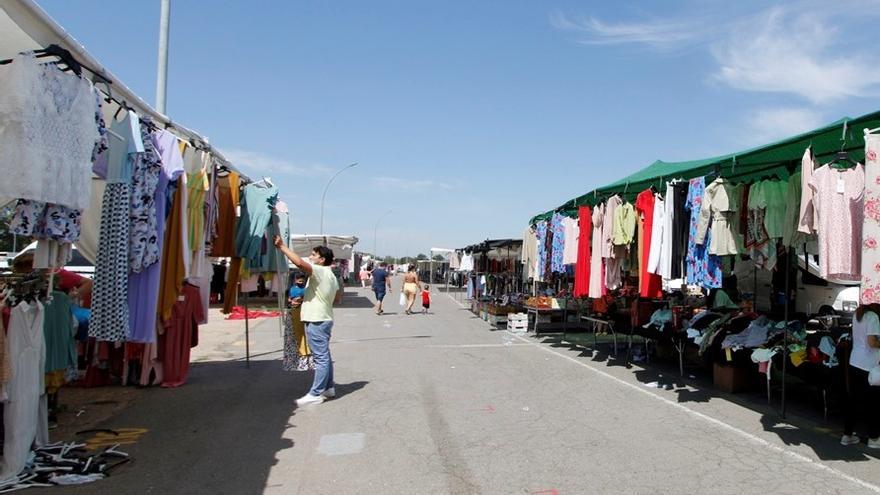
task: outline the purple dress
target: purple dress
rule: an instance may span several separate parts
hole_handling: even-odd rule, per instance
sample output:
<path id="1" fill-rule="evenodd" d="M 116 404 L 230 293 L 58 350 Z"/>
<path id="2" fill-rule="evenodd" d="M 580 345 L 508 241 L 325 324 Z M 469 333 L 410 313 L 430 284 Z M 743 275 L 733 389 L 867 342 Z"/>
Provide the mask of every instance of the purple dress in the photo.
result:
<path id="1" fill-rule="evenodd" d="M 139 273 L 130 272 L 128 289 L 129 293 L 131 341 L 136 342 L 154 343 L 156 338 L 157 310 L 161 270 L 161 258 Z M 184 172 L 182 156 L 176 136 L 161 129 L 152 135 L 153 144 L 161 157 L 162 167 L 154 196 L 156 215 L 158 252 L 162 252 L 167 205 L 166 197 L 169 184 Z"/>

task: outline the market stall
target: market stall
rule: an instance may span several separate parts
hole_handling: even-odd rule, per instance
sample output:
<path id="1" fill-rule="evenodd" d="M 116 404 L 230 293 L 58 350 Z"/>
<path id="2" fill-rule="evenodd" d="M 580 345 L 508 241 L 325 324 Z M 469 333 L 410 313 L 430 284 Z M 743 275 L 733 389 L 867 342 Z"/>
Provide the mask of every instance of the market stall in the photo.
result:
<path id="1" fill-rule="evenodd" d="M 623 179 L 587 193 L 533 218 L 523 236 L 524 276 L 531 282 L 535 296 L 559 289 L 567 274 L 574 272 L 573 295 L 592 302 L 582 319 L 599 327 L 628 328 L 628 341 L 639 335 L 647 344 L 660 341 L 674 344 L 682 367 L 689 348 L 713 368 L 717 383 L 732 390 L 749 381 L 734 376 L 732 371 L 745 369 L 765 377 L 769 397 L 773 366 L 781 368 L 781 405 L 785 409 L 785 377 L 792 365 L 802 366 L 804 355 L 839 373 L 837 347 L 848 338 L 847 316 L 858 304 L 876 301 L 880 288 L 875 281 L 876 207 L 877 149 L 871 148 L 880 119 L 880 111 L 857 118 L 845 118 L 819 129 L 756 148 L 712 158 L 682 162 L 659 161 Z M 837 313 L 834 330 L 827 336 L 811 325 L 820 310 Z M 838 379 L 826 377 L 816 385 L 824 390 Z M 823 286 L 825 294 L 817 298 L 809 286 Z"/>
<path id="2" fill-rule="evenodd" d="M 232 311 L 238 291 L 257 275 L 276 280 L 283 293 L 287 261 L 273 250 L 262 250 L 274 235 L 288 236 L 288 209 L 278 198 L 278 189 L 267 176 L 255 180 L 243 174 L 199 134 L 156 112 L 123 84 L 31 0 L 10 0 L 0 3 L 0 168 L 6 180 L 0 182 L 0 204 L 13 204 L 14 211 L 10 227 L 17 235 L 35 238 L 36 247 L 13 260 L 12 272 L 0 276 L 2 311 L 0 334 L 0 381 L 8 395 L 4 403 L 6 431 L 0 489 L 17 482 L 32 448 L 48 443 L 48 421 L 58 407 L 62 387 L 71 383 L 85 387 L 116 384 L 156 385 L 173 389 L 187 383 L 191 348 L 198 345 L 199 325 L 206 323 L 213 257 L 230 258 L 225 312 Z M 75 252 L 95 265 L 92 280 L 65 269 Z M 82 471 L 100 478 L 103 472 Z"/>

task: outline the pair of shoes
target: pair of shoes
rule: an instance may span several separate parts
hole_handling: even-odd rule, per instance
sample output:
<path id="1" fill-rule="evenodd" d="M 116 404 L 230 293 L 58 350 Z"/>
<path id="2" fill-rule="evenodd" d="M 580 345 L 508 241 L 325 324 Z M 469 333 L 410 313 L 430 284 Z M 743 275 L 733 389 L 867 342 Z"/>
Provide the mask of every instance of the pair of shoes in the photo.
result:
<path id="1" fill-rule="evenodd" d="M 296 405 L 300 407 L 311 404 L 319 404 L 325 401 L 325 397 L 322 395 L 315 396 L 310 394 L 307 394 L 300 398 L 296 400 Z"/>
<path id="2" fill-rule="evenodd" d="M 335 387 L 330 387 L 323 392 L 322 395 L 325 399 L 332 399 L 336 397 Z"/>
<path id="3" fill-rule="evenodd" d="M 879 438 L 873 439 L 869 438 L 867 444 L 868 448 L 875 449 L 880 449 L 880 437 L 877 437 Z"/>
<path id="4" fill-rule="evenodd" d="M 854 435 L 843 435 L 840 441 L 841 445 L 846 445 L 844 446 L 852 445 L 860 443 L 859 437 L 853 434 Z M 878 445 L 880 445 L 880 439 L 878 439 Z"/>

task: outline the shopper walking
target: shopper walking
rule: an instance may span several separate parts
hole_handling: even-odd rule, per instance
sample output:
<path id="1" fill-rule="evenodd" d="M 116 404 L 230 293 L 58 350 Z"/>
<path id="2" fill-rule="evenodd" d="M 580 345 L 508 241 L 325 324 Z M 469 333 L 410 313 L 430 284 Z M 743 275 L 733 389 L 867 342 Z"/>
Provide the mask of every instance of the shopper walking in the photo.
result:
<path id="1" fill-rule="evenodd" d="M 361 269 L 359 273 L 359 277 L 362 285 L 362 288 L 366 288 L 366 284 L 370 277 L 370 273 L 367 265 L 364 265 Z"/>
<path id="2" fill-rule="evenodd" d="M 274 244 L 290 261 L 305 273 L 308 278 L 305 289 L 301 312 L 301 318 L 306 328 L 306 337 L 314 359 L 315 371 L 312 387 L 308 393 L 296 401 L 298 406 L 321 403 L 326 399 L 335 397 L 335 387 L 333 373 L 333 365 L 329 345 L 333 323 L 333 305 L 341 301 L 342 291 L 336 278 L 330 267 L 334 259 L 333 251 L 325 246 L 318 246 L 313 249 L 309 257 L 309 262 L 304 260 L 286 246 L 280 236 L 275 236 Z"/>
<path id="3" fill-rule="evenodd" d="M 416 299 L 416 295 L 421 292 L 421 286 L 416 269 L 414 265 L 409 265 L 408 270 L 404 277 L 404 283 L 401 291 L 406 295 L 406 305 L 405 314 L 412 314 L 412 307 L 414 304 Z"/>
<path id="4" fill-rule="evenodd" d="M 845 426 L 841 444 L 850 445 L 859 443 L 860 439 L 855 434 L 855 425 L 857 417 L 862 413 L 868 424 L 868 448 L 880 449 L 880 420 L 877 415 L 880 404 L 880 387 L 868 385 L 868 376 L 871 369 L 880 363 L 880 304 L 860 305 L 856 311 L 852 326 L 852 349 L 849 362 Z"/>
<path id="5" fill-rule="evenodd" d="M 377 300 L 375 311 L 378 316 L 384 313 L 383 306 L 383 301 L 387 291 L 391 291 L 391 280 L 387 269 L 387 265 L 385 262 L 381 262 L 378 267 L 373 270 L 371 274 L 372 278 L 372 287 Z"/>

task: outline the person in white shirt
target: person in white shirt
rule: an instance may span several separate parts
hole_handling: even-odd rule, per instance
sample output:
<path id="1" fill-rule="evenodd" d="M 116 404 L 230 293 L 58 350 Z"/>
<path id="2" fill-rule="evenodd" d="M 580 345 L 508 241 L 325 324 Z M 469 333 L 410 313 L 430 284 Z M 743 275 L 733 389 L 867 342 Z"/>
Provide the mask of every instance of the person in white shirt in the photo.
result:
<path id="1" fill-rule="evenodd" d="M 868 448 L 880 449 L 880 391 L 880 387 L 872 386 L 868 384 L 868 373 L 880 362 L 880 304 L 860 305 L 856 311 L 852 326 L 852 349 L 849 362 L 845 426 L 841 444 L 850 445 L 860 443 L 860 438 L 854 434 L 855 424 L 859 410 L 865 411 L 864 416 L 868 423 Z"/>
<path id="2" fill-rule="evenodd" d="M 290 261 L 304 272 L 308 278 L 301 310 L 301 318 L 306 327 L 306 337 L 315 362 L 315 373 L 312 387 L 308 393 L 296 401 L 299 407 L 309 404 L 317 404 L 336 395 L 333 374 L 333 366 L 329 345 L 333 323 L 333 306 L 341 301 L 342 291 L 334 273 L 330 267 L 334 259 L 333 251 L 325 246 L 314 247 L 307 262 L 286 246 L 281 237 L 276 235 L 273 243 Z"/>

